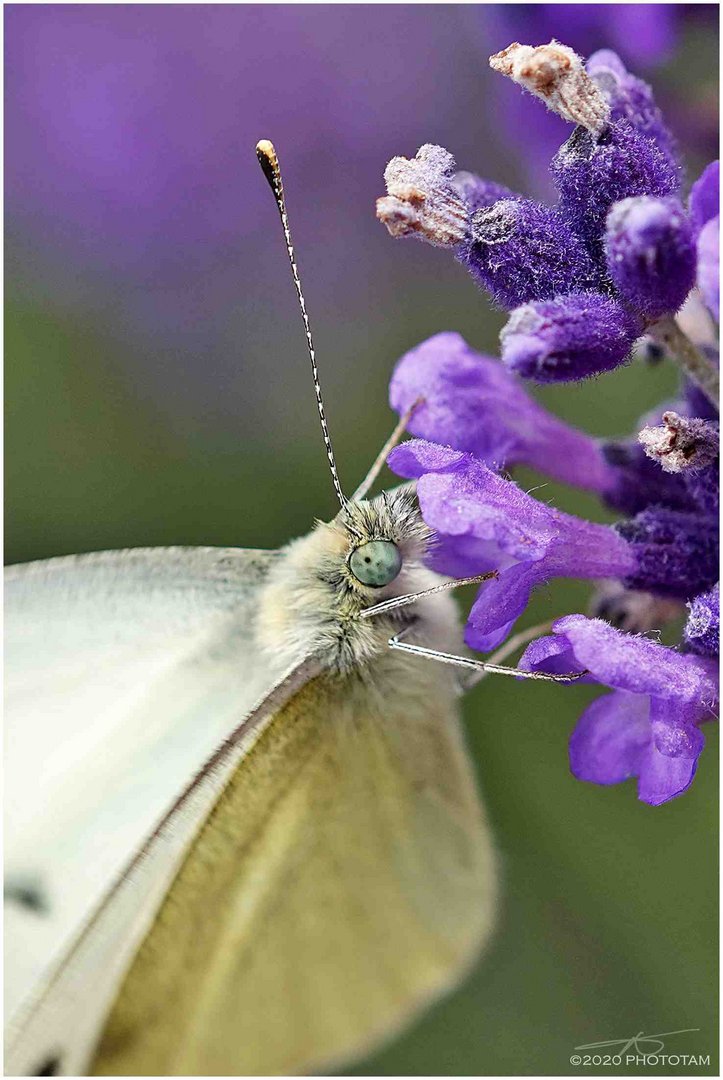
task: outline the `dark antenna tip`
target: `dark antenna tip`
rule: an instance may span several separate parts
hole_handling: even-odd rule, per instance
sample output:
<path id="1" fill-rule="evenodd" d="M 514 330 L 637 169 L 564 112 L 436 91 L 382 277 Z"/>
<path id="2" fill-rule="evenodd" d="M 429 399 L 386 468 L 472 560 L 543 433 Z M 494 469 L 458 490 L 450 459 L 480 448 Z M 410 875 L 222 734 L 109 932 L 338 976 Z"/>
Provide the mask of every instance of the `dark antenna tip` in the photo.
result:
<path id="1" fill-rule="evenodd" d="M 256 153 L 263 172 L 272 189 L 275 189 L 275 175 L 278 171 L 278 160 L 274 146 L 269 140 L 263 139 L 257 143 L 256 149 Z"/>

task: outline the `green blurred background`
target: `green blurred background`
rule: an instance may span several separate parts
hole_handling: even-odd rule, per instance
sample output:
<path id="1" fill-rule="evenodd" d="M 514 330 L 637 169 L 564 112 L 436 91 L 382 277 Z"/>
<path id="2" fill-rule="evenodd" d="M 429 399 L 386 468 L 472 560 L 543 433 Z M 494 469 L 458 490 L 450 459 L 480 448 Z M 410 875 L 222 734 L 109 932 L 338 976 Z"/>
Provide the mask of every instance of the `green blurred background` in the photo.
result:
<path id="1" fill-rule="evenodd" d="M 277 547 L 334 510 L 300 327 L 275 211 L 252 151 L 259 136 L 274 138 L 284 166 L 295 240 L 314 328 L 327 409 L 343 484 L 349 489 L 359 481 L 395 421 L 385 401 L 392 365 L 405 350 L 439 330 L 456 329 L 482 351 L 494 352 L 502 318 L 447 256 L 414 243 L 393 243 L 373 218 L 387 158 L 434 140 L 454 151 L 460 165 L 528 190 L 545 191 L 546 177 L 530 172 L 528 153 L 543 107 L 530 101 L 529 129 L 510 123 L 485 57 L 513 40 L 542 40 L 541 10 L 559 38 L 585 51 L 617 43 L 621 8 L 612 5 L 580 33 L 573 6 L 521 6 L 511 31 L 501 7 L 411 6 L 12 6 L 6 7 L 6 557 L 11 562 L 94 549 L 165 543 Z M 593 688 L 533 686 L 487 679 L 465 701 L 469 737 L 501 854 L 505 894 L 497 936 L 471 978 L 402 1037 L 354 1071 L 359 1074 L 568 1074 L 576 1045 L 689 1027 L 701 1031 L 670 1038 L 667 1053 L 710 1054 L 710 1067 L 648 1068 L 651 1074 L 717 1073 L 717 733 L 711 726 L 696 782 L 684 797 L 656 810 L 637 802 L 633 783 L 607 789 L 579 783 L 568 774 L 566 740 Z M 642 63 L 678 126 L 691 180 L 708 158 L 711 134 L 702 120 L 715 115 L 717 35 L 714 8 L 631 4 L 665 39 Z M 673 371 L 638 363 L 581 386 L 545 390 L 539 396 L 559 415 L 599 436 L 628 434 L 642 413 L 676 390 Z M 587 608 L 589 588 L 574 582 L 555 582 L 536 596 L 525 623 Z M 592 499 L 550 483 L 541 498 L 596 520 L 611 520 Z M 542 479 L 520 473 L 528 487 Z"/>

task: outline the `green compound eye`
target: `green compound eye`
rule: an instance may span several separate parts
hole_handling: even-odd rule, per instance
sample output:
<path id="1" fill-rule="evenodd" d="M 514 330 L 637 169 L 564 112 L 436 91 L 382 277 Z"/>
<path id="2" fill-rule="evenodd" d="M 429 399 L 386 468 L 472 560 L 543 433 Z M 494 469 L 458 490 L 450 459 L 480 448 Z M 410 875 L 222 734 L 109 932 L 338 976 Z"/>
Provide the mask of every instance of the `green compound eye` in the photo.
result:
<path id="1" fill-rule="evenodd" d="M 398 548 L 393 542 L 386 540 L 373 540 L 354 550 L 349 560 L 349 566 L 356 579 L 363 584 L 373 587 L 383 587 L 395 579 L 399 573 L 402 565 L 402 558 Z"/>

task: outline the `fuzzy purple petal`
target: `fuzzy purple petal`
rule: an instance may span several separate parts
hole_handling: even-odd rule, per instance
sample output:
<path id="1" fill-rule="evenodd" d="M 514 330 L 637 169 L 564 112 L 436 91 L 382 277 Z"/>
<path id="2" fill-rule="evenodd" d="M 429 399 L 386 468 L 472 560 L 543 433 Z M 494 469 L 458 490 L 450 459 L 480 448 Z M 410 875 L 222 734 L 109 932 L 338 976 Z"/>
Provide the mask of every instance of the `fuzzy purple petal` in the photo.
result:
<path id="1" fill-rule="evenodd" d="M 450 447 L 419 439 L 415 439 L 403 443 L 392 450 L 387 460 L 389 467 L 397 474 L 408 479 L 416 479 L 428 472 L 440 472 L 453 471 L 465 462 L 465 454 Z"/>
<path id="2" fill-rule="evenodd" d="M 414 435 L 473 454 L 485 463 L 499 467 L 521 463 L 534 467 L 559 480 L 602 494 L 617 484 L 616 470 L 608 465 L 598 441 L 562 422 L 530 398 L 520 381 L 498 361 L 475 352 L 458 333 L 439 333 L 404 355 L 397 364 L 390 384 L 390 404 L 400 415 L 422 397 L 423 401 L 412 416 L 407 429 Z"/>
<path id="3" fill-rule="evenodd" d="M 549 635 L 537 639 L 529 644 L 517 664 L 521 670 L 534 671 L 556 674 L 584 670 L 575 657 L 569 643 L 564 636 Z"/>
<path id="4" fill-rule="evenodd" d="M 658 806 L 682 794 L 690 787 L 697 768 L 697 757 L 670 757 L 660 752 L 652 740 L 642 755 L 639 769 L 638 788 L 638 798 L 649 805 Z"/>
<path id="5" fill-rule="evenodd" d="M 436 531 L 438 544 L 435 563 L 439 568 L 457 565 L 459 539 L 469 544 L 470 537 L 484 542 L 487 558 L 496 544 L 499 554 L 500 579 L 483 584 L 470 616 L 467 641 L 481 649 L 492 647 L 523 610 L 533 586 L 555 576 L 582 578 L 622 577 L 634 571 L 636 561 L 628 544 L 610 527 L 581 520 L 540 503 L 513 483 L 493 472 L 473 456 L 417 439 L 400 445 L 390 456 L 389 465 L 398 473 L 409 478 L 418 478 L 417 492 L 424 519 Z"/>
<path id="6" fill-rule="evenodd" d="M 641 761 L 651 742 L 651 733 L 649 719 L 649 698 L 620 690 L 597 698 L 583 712 L 571 736 L 569 744 L 570 770 L 578 779 L 603 785 L 616 784 L 638 775 Z"/>
<path id="7" fill-rule="evenodd" d="M 660 696 L 686 702 L 713 702 L 717 700 L 718 690 L 716 665 L 710 661 L 690 655 L 683 655 L 646 638 L 625 634 L 599 619 L 590 619 L 580 614 L 567 616 L 557 621 L 553 627 L 554 634 L 564 637 L 578 662 L 593 675 L 597 681 L 612 688 L 639 694 Z"/>
<path id="8" fill-rule="evenodd" d="M 529 601 L 532 590 L 540 581 L 538 564 L 521 562 L 513 565 L 500 573 L 498 578 L 487 582 L 481 589 L 471 610 L 465 634 L 465 642 L 473 649 L 484 652 L 494 649 L 506 639 L 514 623 L 524 611 Z"/>
<path id="9" fill-rule="evenodd" d="M 686 704 L 657 696 L 651 699 L 650 716 L 651 733 L 655 746 L 660 753 L 670 757 L 698 758 L 705 744 L 704 736 L 697 725 L 704 720 L 709 718 L 706 708 L 698 703 Z"/>

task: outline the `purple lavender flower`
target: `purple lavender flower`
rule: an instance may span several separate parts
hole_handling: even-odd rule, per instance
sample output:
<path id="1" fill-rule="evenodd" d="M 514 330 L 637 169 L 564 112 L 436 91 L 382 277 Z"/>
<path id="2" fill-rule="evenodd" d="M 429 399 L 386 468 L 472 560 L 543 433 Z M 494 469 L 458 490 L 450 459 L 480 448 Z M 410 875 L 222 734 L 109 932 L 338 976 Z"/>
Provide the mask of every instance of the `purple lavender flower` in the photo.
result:
<path id="1" fill-rule="evenodd" d="M 440 542 L 435 554 L 435 565 L 443 572 L 461 576 L 501 567 L 499 578 L 482 587 L 469 619 L 466 638 L 469 645 L 482 651 L 496 647 L 525 608 L 534 586 L 554 576 L 601 578 L 623 576 L 635 572 L 635 556 L 628 546 L 610 527 L 583 522 L 542 505 L 509 481 L 502 478 L 471 455 L 417 440 L 399 446 L 390 456 L 389 465 L 401 476 L 418 479 L 417 492 L 425 519 L 436 532 Z"/>
<path id="2" fill-rule="evenodd" d="M 471 348 L 458 333 L 439 333 L 405 354 L 396 365 L 390 386 L 390 406 L 401 415 L 421 398 L 423 402 L 412 415 L 407 428 L 414 435 L 473 454 L 486 464 L 496 467 L 524 464 L 544 470 L 556 479 L 601 493 L 615 486 L 617 471 L 606 462 L 603 451 L 595 440 L 559 420 L 531 398 L 518 379 L 493 358 L 481 355 Z"/>
<path id="3" fill-rule="evenodd" d="M 399 475 L 415 480 L 423 515 L 438 537 L 432 560 L 439 571 L 459 577 L 496 569 L 498 576 L 482 586 L 470 613 L 465 636 L 470 647 L 487 651 L 505 639 L 537 585 L 559 576 L 602 582 L 592 608 L 633 632 L 654 630 L 690 606 L 681 653 L 623 632 L 601 620 L 572 615 L 555 623 L 554 634 L 529 646 L 522 666 L 558 673 L 577 670 L 614 690 L 586 709 L 570 741 L 571 766 L 575 776 L 607 785 L 637 775 L 639 798 L 655 806 L 683 792 L 691 782 L 704 741 L 699 729 L 718 699 L 713 657 L 718 647 L 718 429 L 713 399 L 715 343 L 706 311 L 691 286 L 714 279 L 710 248 L 719 213 L 712 168 L 694 185 L 688 214 L 678 199 L 679 173 L 674 147 L 648 87 L 627 72 L 615 54 L 598 53 L 587 72 L 571 49 L 554 42 L 540 47 L 513 45 L 491 59 L 492 65 L 579 125 L 552 164 L 561 199 L 556 209 L 503 193 L 479 179 L 459 181 L 450 154 L 438 147 L 425 147 L 411 163 L 401 158 L 380 215 L 394 235 L 414 233 L 454 252 L 499 304 L 516 306 L 501 334 L 503 367 L 471 350 L 457 334 L 439 334 L 401 358 L 390 386 L 391 405 L 401 414 L 422 398 L 408 425 L 417 438 L 394 449 L 388 462 Z M 676 351 L 686 372 L 676 410 L 660 406 L 637 437 L 604 443 L 561 423 L 524 394 L 514 374 L 542 382 L 581 379 L 625 362 L 636 339 L 646 332 L 662 351 Z M 628 516 L 611 526 L 584 521 L 540 503 L 494 470 L 522 463 L 591 491 Z"/>
<path id="4" fill-rule="evenodd" d="M 629 443 L 600 441 L 562 422 L 530 397 L 518 378 L 494 359 L 475 352 L 458 333 L 440 333 L 405 354 L 397 363 L 390 385 L 390 406 L 401 415 L 422 398 L 408 424 L 409 432 L 424 439 L 467 452 L 494 468 L 525 464 L 563 482 L 596 493 L 611 507 L 635 513 L 653 503 L 677 509 L 695 509 L 682 476 L 666 471 L 649 458 L 636 440 Z"/>
<path id="5" fill-rule="evenodd" d="M 549 108 L 578 125 L 549 166 L 560 196 L 556 207 L 499 191 L 494 183 L 468 173 L 455 173 L 453 156 L 443 148 L 426 144 L 413 159 L 393 158 L 385 172 L 388 194 L 377 202 L 377 215 L 394 237 L 414 235 L 434 245 L 449 248 L 499 306 L 516 309 L 501 336 L 503 360 L 519 374 L 541 382 L 576 380 L 614 369 L 629 357 L 633 345 L 649 322 L 679 310 L 694 284 L 696 256 L 692 224 L 678 200 L 680 173 L 672 141 L 648 86 L 628 73 L 616 55 L 606 50 L 595 55 L 589 73 L 574 51 L 556 42 L 535 48 L 514 44 L 491 58 L 491 66 L 545 101 Z M 705 251 L 702 274 L 710 278 L 712 232 L 699 240 Z"/>
<path id="6" fill-rule="evenodd" d="M 591 64 L 595 51 L 607 46 L 599 55 L 614 56 L 612 49 L 623 59 L 616 62 L 625 74 L 624 62 L 635 66 L 636 70 L 650 70 L 667 59 L 691 22 L 706 23 L 714 34 L 717 14 L 714 6 L 671 4 L 490 4 L 478 6 L 479 18 L 484 28 L 484 44 L 489 52 L 499 50 L 512 41 L 546 42 L 561 37 Z M 492 82 L 488 92 L 493 98 L 495 111 L 500 115 L 500 130 L 507 133 L 512 151 L 516 148 L 517 132 L 525 132 L 524 144 L 518 143 L 519 156 L 534 192 L 547 195 L 546 166 L 565 135 L 564 124 L 558 116 L 539 110 L 529 96 L 515 93 L 512 86 L 497 80 Z M 696 109 L 689 109 L 669 93 L 665 103 L 687 145 L 694 144 L 704 155 L 717 145 L 717 109 L 713 103 L 696 101 Z M 634 80 L 641 86 L 651 93 L 640 80 Z M 625 80 L 625 90 L 632 87 Z"/>
<path id="7" fill-rule="evenodd" d="M 717 581 L 717 524 L 698 515 L 654 506 L 614 527 L 587 522 L 539 503 L 510 480 L 503 479 L 472 455 L 415 439 L 393 450 L 388 462 L 399 475 L 416 480 L 422 515 L 439 536 L 434 565 L 443 572 L 463 576 L 499 568 L 499 578 L 483 584 L 470 614 L 466 637 L 469 646 L 484 651 L 498 646 L 528 603 L 532 589 L 554 577 L 595 578 L 619 578 L 628 586 L 687 601 Z"/>
<path id="8" fill-rule="evenodd" d="M 458 256 L 497 304 L 509 309 L 530 301 L 549 299 L 566 290 L 570 282 L 575 281 L 580 289 L 592 289 L 601 284 L 601 274 L 580 239 L 571 229 L 559 210 L 523 198 L 505 198 L 472 215 L 467 239 Z"/>
<path id="9" fill-rule="evenodd" d="M 683 655 L 647 639 L 624 634 L 602 621 L 572 614 L 555 622 L 552 635 L 530 644 L 519 664 L 522 669 L 552 672 L 586 670 L 591 678 L 611 688 L 614 692 L 596 699 L 583 713 L 570 739 L 570 767 L 576 778 L 603 785 L 615 784 L 637 776 L 639 799 L 657 806 L 683 793 L 690 786 L 705 742 L 699 724 L 712 718 L 718 698 L 716 662 L 695 655 Z"/>
<path id="10" fill-rule="evenodd" d="M 550 300 L 528 304 L 514 311 L 501 333 L 501 356 L 507 366 L 521 375 L 539 382 L 555 382 L 577 380 L 617 367 L 629 358 L 633 344 L 642 331 L 642 322 L 616 300 L 598 293 L 588 292 L 563 295 Z"/>
<path id="11" fill-rule="evenodd" d="M 627 71 L 619 56 L 609 49 L 602 49 L 590 56 L 586 64 L 587 71 L 609 104 L 612 120 L 624 120 L 636 130 L 654 143 L 674 170 L 678 164 L 678 157 L 674 138 L 664 122 L 662 113 L 655 101 L 651 86 Z"/>
<path id="12" fill-rule="evenodd" d="M 658 199 L 648 196 L 637 196 L 614 204 L 607 217 L 605 244 L 608 272 L 622 299 L 643 317 L 652 320 L 669 313 L 675 313 L 682 305 L 695 283 L 696 269 L 696 250 L 692 227 L 682 206 L 676 198 Z"/>
<path id="13" fill-rule="evenodd" d="M 637 131 L 625 120 L 616 120 L 599 137 L 582 128 L 577 128 L 553 158 L 551 165 L 552 176 L 560 197 L 561 208 L 595 253 L 602 253 L 605 220 L 613 204 L 627 198 L 643 195 L 662 197 L 678 194 L 680 183 L 679 172 L 651 140 Z"/>

